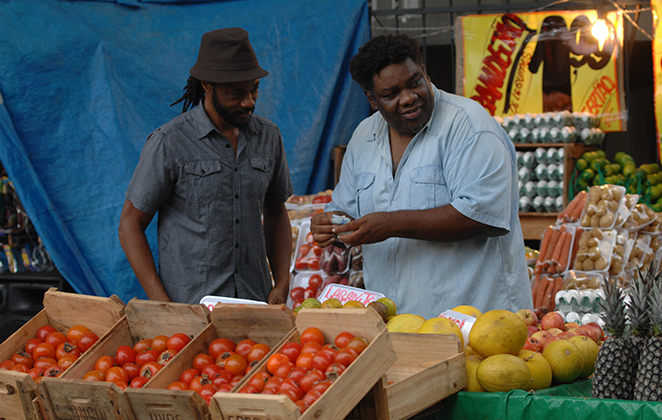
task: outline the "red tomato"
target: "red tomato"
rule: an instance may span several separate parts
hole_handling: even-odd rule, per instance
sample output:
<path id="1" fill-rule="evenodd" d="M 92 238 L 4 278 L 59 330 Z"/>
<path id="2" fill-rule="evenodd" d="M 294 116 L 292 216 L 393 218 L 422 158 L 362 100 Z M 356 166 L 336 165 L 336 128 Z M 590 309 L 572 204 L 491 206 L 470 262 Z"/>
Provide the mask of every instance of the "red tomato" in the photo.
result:
<path id="1" fill-rule="evenodd" d="M 233 379 L 233 375 L 230 372 L 223 370 L 218 373 L 218 374 L 212 381 L 213 384 L 218 388 L 225 384 L 229 385 Z"/>
<path id="2" fill-rule="evenodd" d="M 106 377 L 105 381 L 110 382 L 117 382 L 121 381 L 126 383 L 130 381 L 128 372 L 121 367 L 117 366 L 112 366 L 114 367 L 109 368 L 106 373 Z"/>
<path id="3" fill-rule="evenodd" d="M 286 379 L 284 379 L 280 386 L 280 390 L 290 390 L 294 392 L 296 397 L 296 401 L 304 397 L 304 393 L 296 382 L 289 378 Z"/>
<path id="4" fill-rule="evenodd" d="M 167 349 L 167 342 L 169 338 L 168 336 L 164 335 L 156 335 L 152 340 L 151 347 L 153 350 L 157 350 L 160 353 L 165 350 Z"/>
<path id="5" fill-rule="evenodd" d="M 151 347 L 152 340 L 151 338 L 147 338 L 137 342 L 133 347 L 136 352 L 136 353 L 140 353 L 150 349 Z"/>
<path id="6" fill-rule="evenodd" d="M 22 364 L 18 363 L 20 364 L 16 364 L 9 370 L 19 372 L 26 373 L 28 372 L 30 368 L 29 369 L 26 365 Z"/>
<path id="7" fill-rule="evenodd" d="M 189 386 L 185 383 L 178 381 L 174 382 L 173 382 L 166 387 L 167 390 L 188 390 L 189 388 Z"/>
<path id="8" fill-rule="evenodd" d="M 123 366 L 127 363 L 135 363 L 136 355 L 136 351 L 130 346 L 126 345 L 122 345 L 117 348 L 115 357 L 117 362 L 119 366 Z"/>
<path id="9" fill-rule="evenodd" d="M 11 370 L 11 368 L 16 364 L 10 360 L 6 360 L 1 363 L 0 364 L 0 370 Z"/>
<path id="10" fill-rule="evenodd" d="M 51 377 L 59 377 L 64 371 L 64 369 L 60 366 L 56 364 L 47 368 L 45 372 L 44 376 Z"/>
<path id="11" fill-rule="evenodd" d="M 304 300 L 304 288 L 299 286 L 293 288 L 290 292 L 290 296 L 292 300 L 296 302 L 297 301 Z M 307 268 L 307 264 L 306 262 L 306 266 Z"/>
<path id="12" fill-rule="evenodd" d="M 289 358 L 289 357 L 281 353 L 276 353 L 272 355 L 271 355 L 267 361 L 267 371 L 272 375 L 274 375 L 277 368 L 282 362 L 291 360 Z"/>
<path id="13" fill-rule="evenodd" d="M 309 327 L 303 331 L 300 337 L 300 342 L 304 345 L 309 342 L 316 342 L 322 346 L 325 344 L 324 336 L 320 329 L 313 327 Z"/>
<path id="14" fill-rule="evenodd" d="M 231 356 L 238 353 L 232 351 L 228 351 L 221 354 L 216 358 L 215 363 L 219 366 L 223 368 L 224 368 L 226 360 Z"/>
<path id="15" fill-rule="evenodd" d="M 325 371 L 325 374 L 328 379 L 335 380 L 343 373 L 346 368 L 347 367 L 343 365 L 338 363 L 334 363 L 330 365 L 329 365 Z"/>
<path id="16" fill-rule="evenodd" d="M 359 354 L 367 347 L 369 343 L 367 339 L 363 337 L 353 337 L 348 343 L 346 347 L 356 351 Z"/>
<path id="17" fill-rule="evenodd" d="M 56 358 L 56 350 L 51 343 L 43 342 L 37 345 L 32 352 L 32 356 L 35 360 L 46 357 L 51 358 Z"/>
<path id="18" fill-rule="evenodd" d="M 249 354 L 252 347 L 256 344 L 258 344 L 253 340 L 249 339 L 245 339 L 240 341 L 237 345 L 234 351 L 243 357 L 244 357 L 244 359 L 248 360 L 248 354 Z"/>
<path id="19" fill-rule="evenodd" d="M 203 385 L 211 384 L 211 380 L 210 382 L 209 379 L 198 376 L 193 379 L 189 385 L 189 388 L 193 391 L 199 393 Z"/>
<path id="20" fill-rule="evenodd" d="M 105 373 L 97 370 L 93 370 L 86 373 L 83 378 L 84 380 L 93 381 L 105 381 Z"/>
<path id="21" fill-rule="evenodd" d="M 248 384 L 247 384 L 238 391 L 238 393 L 242 393 L 255 394 L 259 393 L 258 389 Z"/>
<path id="22" fill-rule="evenodd" d="M 313 353 L 302 352 L 299 357 L 298 357 L 296 362 L 296 366 L 304 368 L 309 370 L 312 369 L 312 360 L 315 354 Z"/>
<path id="23" fill-rule="evenodd" d="M 308 259 L 308 268 L 311 270 L 320 270 L 319 257 L 312 258 L 312 257 Z"/>
<path id="24" fill-rule="evenodd" d="M 171 349 L 166 349 L 158 356 L 157 361 L 159 364 L 164 365 L 168 363 L 177 353 L 177 350 Z"/>
<path id="25" fill-rule="evenodd" d="M 140 372 L 140 376 L 146 377 L 147 379 L 151 378 L 158 373 L 163 366 L 157 362 L 148 362 L 141 366 Z"/>
<path id="26" fill-rule="evenodd" d="M 86 351 L 94 344 L 99 340 L 99 337 L 93 332 L 88 332 L 81 337 L 78 342 L 78 347 L 80 348 L 81 352 L 85 352 Z"/>
<path id="27" fill-rule="evenodd" d="M 52 366 L 57 364 L 57 360 L 53 358 L 47 357 L 43 357 L 41 358 L 36 360 L 33 367 L 35 367 L 46 370 L 47 369 Z"/>
<path id="28" fill-rule="evenodd" d="M 225 363 L 225 370 L 236 376 L 245 374 L 246 369 L 248 364 L 246 359 L 240 354 L 230 356 Z"/>
<path id="29" fill-rule="evenodd" d="M 320 289 L 322 286 L 324 282 L 322 277 L 318 274 L 314 274 L 310 276 L 308 283 L 309 287 L 315 288 L 316 289 Z"/>
<path id="30" fill-rule="evenodd" d="M 258 343 L 253 346 L 248 354 L 247 360 L 249 364 L 255 361 L 259 361 L 271 351 L 271 348 L 267 345 L 262 343 Z"/>
<path id="31" fill-rule="evenodd" d="M 280 389 L 275 393 L 278 395 L 284 395 L 291 399 L 292 401 L 296 403 L 300 398 L 298 398 L 298 393 L 291 389 Z"/>
<path id="32" fill-rule="evenodd" d="M 274 373 L 274 376 L 280 377 L 284 379 L 288 378 L 290 373 L 296 366 L 295 364 L 290 361 L 288 360 L 281 362 L 276 369 Z"/>
<path id="33" fill-rule="evenodd" d="M 37 380 L 37 378 L 45 376 L 44 375 L 45 371 L 42 369 L 33 367 L 27 371 L 28 375 L 34 380 Z"/>
<path id="34" fill-rule="evenodd" d="M 270 377 L 266 382 L 264 386 L 263 393 L 267 393 L 270 389 L 272 394 L 278 391 L 282 382 L 283 382 L 283 379 L 279 377 Z"/>
<path id="35" fill-rule="evenodd" d="M 207 384 L 202 386 L 199 392 L 200 395 L 208 404 L 216 391 L 216 387 L 213 386 L 213 384 Z"/>
<path id="36" fill-rule="evenodd" d="M 39 328 L 36 333 L 36 338 L 44 342 L 48 336 L 52 333 L 57 331 L 56 329 L 48 325 Z"/>
<path id="37" fill-rule="evenodd" d="M 67 340 L 65 335 L 57 331 L 50 334 L 49 335 L 44 342 L 49 343 L 55 348 L 56 348 L 61 344 L 67 341 Z"/>
<path id="38" fill-rule="evenodd" d="M 210 364 L 214 364 L 215 360 L 209 355 L 205 353 L 198 353 L 194 358 L 191 366 L 201 372 L 204 368 L 206 366 Z"/>
<path id="39" fill-rule="evenodd" d="M 323 372 L 316 369 L 312 369 L 299 381 L 299 385 L 302 391 L 305 393 L 309 392 L 316 383 L 327 378 Z"/>
<path id="40" fill-rule="evenodd" d="M 237 376 L 233 377 L 230 383 L 230 384 L 233 388 L 243 379 L 244 375 L 235 375 Z"/>
<path id="41" fill-rule="evenodd" d="M 122 381 L 118 381 L 113 383 L 120 388 L 122 390 L 126 389 L 128 386 L 128 384 L 126 382 Z"/>
<path id="42" fill-rule="evenodd" d="M 313 204 L 316 204 L 327 203 L 331 201 L 332 201 L 332 196 L 328 195 L 319 195 L 315 197 L 314 197 L 312 201 Z"/>
<path id="43" fill-rule="evenodd" d="M 230 351 L 234 351 L 236 346 L 232 340 L 225 338 L 215 338 L 210 344 L 208 350 L 209 355 L 216 360 L 218 356 L 226 352 Z"/>
<path id="44" fill-rule="evenodd" d="M 319 290 L 311 287 L 306 287 L 308 288 L 304 289 L 304 300 L 310 298 L 316 298 Z"/>
<path id="45" fill-rule="evenodd" d="M 300 258 L 295 261 L 295 268 L 299 271 L 308 269 L 308 264 L 307 262 Z"/>
<path id="46" fill-rule="evenodd" d="M 309 408 L 310 404 L 309 404 L 305 401 L 302 399 L 295 402 L 295 403 L 299 409 L 300 414 L 302 414 Z"/>
<path id="47" fill-rule="evenodd" d="M 324 250 L 319 246 L 316 244 L 314 244 L 312 248 L 312 250 L 315 256 L 320 257 L 322 254 Z"/>
<path id="48" fill-rule="evenodd" d="M 145 377 L 141 376 L 139 376 L 130 381 L 129 387 L 136 388 L 141 388 L 147 383 L 149 379 Z"/>
<path id="49" fill-rule="evenodd" d="M 338 334 L 335 339 L 334 342 L 337 348 L 341 349 L 346 347 L 349 342 L 355 336 L 351 333 L 345 331 Z"/>
<path id="50" fill-rule="evenodd" d="M 303 345 L 301 349 L 301 353 L 316 353 L 320 351 L 321 351 L 322 347 L 323 346 L 316 342 L 309 342 L 304 345 Z"/>
<path id="51" fill-rule="evenodd" d="M 306 243 L 302 245 L 301 246 L 299 252 L 299 253 L 302 258 L 306 257 L 311 250 L 312 248 L 312 242 L 310 243 Z M 312 238 L 312 234 L 309 233 L 310 237 Z"/>
<path id="52" fill-rule="evenodd" d="M 346 367 L 350 365 L 358 356 L 358 353 L 354 350 L 346 348 L 342 348 L 344 349 L 340 349 L 334 358 L 334 362 L 345 366 Z"/>
<path id="53" fill-rule="evenodd" d="M 126 370 L 129 376 L 129 382 L 136 378 L 140 376 L 140 366 L 134 363 L 126 363 L 121 367 L 125 370 Z"/>
<path id="54" fill-rule="evenodd" d="M 306 236 L 306 243 L 311 245 L 311 246 L 315 243 L 313 234 L 311 233 L 313 232 L 308 232 Z"/>
<path id="55" fill-rule="evenodd" d="M 297 359 L 301 352 L 302 346 L 299 342 L 290 342 L 282 346 L 280 352 L 281 353 L 288 357 L 291 362 L 295 363 Z"/>
<path id="56" fill-rule="evenodd" d="M 65 370 L 69 367 L 80 357 L 74 354 L 66 354 L 59 359 L 57 364 L 63 368 Z"/>
<path id="57" fill-rule="evenodd" d="M 145 363 L 152 362 L 156 362 L 160 353 L 156 350 L 151 349 L 140 352 L 138 352 L 135 357 L 135 363 L 142 367 Z"/>
<path id="58" fill-rule="evenodd" d="M 224 371 L 224 368 L 223 368 L 219 366 L 214 363 L 206 365 L 200 373 L 200 376 L 205 376 L 209 379 L 213 381 L 217 376 L 219 376 L 220 372 Z"/>
<path id="59" fill-rule="evenodd" d="M 33 367 L 35 362 L 33 358 L 30 354 L 22 352 L 17 352 L 12 355 L 11 361 L 15 364 L 23 364 L 29 369 Z"/>
<path id="60" fill-rule="evenodd" d="M 333 356 L 332 356 L 325 352 L 321 351 L 314 355 L 311 363 L 312 367 L 319 370 L 323 372 L 332 364 L 334 360 Z"/>
<path id="61" fill-rule="evenodd" d="M 175 333 L 168 339 L 167 344 L 167 348 L 179 352 L 191 341 L 190 337 L 183 333 Z"/>
<path id="62" fill-rule="evenodd" d="M 60 344 L 57 348 L 55 352 L 55 357 L 59 360 L 64 356 L 68 354 L 73 354 L 80 357 L 80 350 L 75 344 L 68 342 Z"/>
<path id="63" fill-rule="evenodd" d="M 100 357 L 99 357 L 95 363 L 95 370 L 97 370 L 105 373 L 112 367 L 117 365 L 115 358 L 110 356 L 105 355 Z"/>
<path id="64" fill-rule="evenodd" d="M 323 352 L 329 355 L 333 359 L 339 350 L 335 345 L 331 344 L 325 344 L 320 350 L 320 352 Z"/>
<path id="65" fill-rule="evenodd" d="M 302 400 L 302 401 L 306 402 L 309 406 L 313 404 L 322 394 L 323 393 L 318 390 L 311 390 L 307 392 Z"/>
<path id="66" fill-rule="evenodd" d="M 66 336 L 68 342 L 72 343 L 77 345 L 79 341 L 84 335 L 91 331 L 87 327 L 80 325 L 75 325 L 68 329 Z"/>
<path id="67" fill-rule="evenodd" d="M 190 368 L 185 370 L 180 374 L 179 381 L 189 385 L 190 383 L 195 377 L 200 376 L 200 371 L 194 368 Z"/>
<path id="68" fill-rule="evenodd" d="M 219 386 L 216 392 L 228 393 L 231 391 L 232 387 L 229 383 L 227 384 L 223 384 Z"/>
<path id="69" fill-rule="evenodd" d="M 34 348 L 39 344 L 43 343 L 43 341 L 38 339 L 39 338 L 33 338 L 29 340 L 28 340 L 25 346 L 25 352 L 31 354 L 33 354 Z"/>
<path id="70" fill-rule="evenodd" d="M 268 372 L 258 372 L 249 379 L 247 385 L 257 389 L 258 392 L 262 392 L 266 383 L 271 376 Z"/>

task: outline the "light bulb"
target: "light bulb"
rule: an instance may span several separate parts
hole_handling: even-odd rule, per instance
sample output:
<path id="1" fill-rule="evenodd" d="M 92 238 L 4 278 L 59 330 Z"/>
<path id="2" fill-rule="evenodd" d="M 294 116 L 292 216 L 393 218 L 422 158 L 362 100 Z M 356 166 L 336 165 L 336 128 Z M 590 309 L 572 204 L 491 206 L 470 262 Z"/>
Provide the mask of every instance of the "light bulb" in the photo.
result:
<path id="1" fill-rule="evenodd" d="M 609 30 L 604 20 L 605 19 L 598 19 L 593 24 L 591 32 L 594 37 L 598 40 L 599 45 L 599 49 L 601 52 L 607 38 L 609 34 Z"/>

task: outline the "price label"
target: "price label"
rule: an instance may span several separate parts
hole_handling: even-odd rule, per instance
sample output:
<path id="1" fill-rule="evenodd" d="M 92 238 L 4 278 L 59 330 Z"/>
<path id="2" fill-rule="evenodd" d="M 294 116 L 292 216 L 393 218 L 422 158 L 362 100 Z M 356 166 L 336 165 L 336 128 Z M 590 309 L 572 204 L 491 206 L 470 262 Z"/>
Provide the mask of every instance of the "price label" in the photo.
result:
<path id="1" fill-rule="evenodd" d="M 469 341 L 469 334 L 477 318 L 462 313 L 450 310 L 448 310 L 441 313 L 439 317 L 447 318 L 455 322 L 459 326 L 462 333 L 465 348 Z"/>
<path id="2" fill-rule="evenodd" d="M 362 303 L 366 306 L 370 303 L 386 296 L 383 294 L 345 285 L 337 284 L 328 284 L 323 290 L 318 300 L 323 303 L 325 301 L 333 298 L 337 299 L 344 304 L 350 301 L 357 301 Z"/>
<path id="3" fill-rule="evenodd" d="M 250 300 L 246 299 L 232 298 L 216 296 L 207 295 L 201 299 L 200 303 L 207 307 L 211 312 L 217 303 L 241 304 L 258 305 L 267 305 L 266 302 Z"/>

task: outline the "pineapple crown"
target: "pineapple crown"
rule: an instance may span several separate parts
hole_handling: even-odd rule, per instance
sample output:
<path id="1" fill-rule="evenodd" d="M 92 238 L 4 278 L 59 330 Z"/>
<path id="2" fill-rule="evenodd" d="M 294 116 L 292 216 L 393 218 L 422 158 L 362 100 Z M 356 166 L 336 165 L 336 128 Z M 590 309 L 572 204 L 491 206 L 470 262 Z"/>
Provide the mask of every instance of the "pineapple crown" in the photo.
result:
<path id="1" fill-rule="evenodd" d="M 648 303 L 649 307 L 648 310 L 650 321 L 652 325 L 653 334 L 656 336 L 662 336 L 662 281 L 655 281 L 652 286 L 648 298 Z"/>
<path id="2" fill-rule="evenodd" d="M 633 278 L 629 291 L 630 301 L 626 303 L 626 313 L 631 325 L 633 335 L 638 336 L 647 336 L 650 334 L 651 322 L 649 315 L 649 295 L 651 287 L 654 283 L 658 283 L 662 274 L 651 266 L 643 274 L 639 267 Z"/>
<path id="3" fill-rule="evenodd" d="M 610 335 L 616 338 L 624 336 L 626 328 L 626 315 L 624 303 L 625 294 L 624 291 L 611 281 L 605 281 L 602 287 L 605 297 L 604 302 L 600 302 L 600 305 L 604 311 L 601 317 L 605 325 L 605 328 Z"/>

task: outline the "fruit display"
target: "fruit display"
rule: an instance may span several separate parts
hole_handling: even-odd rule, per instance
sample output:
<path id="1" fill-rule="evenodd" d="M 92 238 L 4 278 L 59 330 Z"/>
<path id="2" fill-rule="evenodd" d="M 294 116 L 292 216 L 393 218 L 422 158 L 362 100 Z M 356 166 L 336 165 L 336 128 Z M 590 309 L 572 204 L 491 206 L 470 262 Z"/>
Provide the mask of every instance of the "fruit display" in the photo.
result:
<path id="1" fill-rule="evenodd" d="M 13 354 L 10 359 L 5 360 L 0 363 L 0 370 L 7 370 L 26 373 L 37 383 L 44 377 L 59 377 L 66 370 L 86 351 L 100 338 L 96 334 L 83 325 L 75 325 L 69 328 L 65 335 L 49 325 L 39 327 L 34 337 L 27 341 L 23 349 L 20 349 Z"/>
<path id="2" fill-rule="evenodd" d="M 465 351 L 467 355 L 467 384 L 466 391 L 479 392 L 503 392 L 515 389 L 530 390 L 543 389 L 553 385 L 568 383 L 591 376 L 600 346 L 604 340 L 604 333 L 599 324 L 593 323 L 582 326 L 575 323 L 567 323 L 559 312 L 548 312 L 540 320 L 532 309 L 523 309 L 515 313 L 503 310 L 488 311 L 477 318 L 469 334 L 469 342 Z"/>

